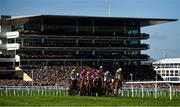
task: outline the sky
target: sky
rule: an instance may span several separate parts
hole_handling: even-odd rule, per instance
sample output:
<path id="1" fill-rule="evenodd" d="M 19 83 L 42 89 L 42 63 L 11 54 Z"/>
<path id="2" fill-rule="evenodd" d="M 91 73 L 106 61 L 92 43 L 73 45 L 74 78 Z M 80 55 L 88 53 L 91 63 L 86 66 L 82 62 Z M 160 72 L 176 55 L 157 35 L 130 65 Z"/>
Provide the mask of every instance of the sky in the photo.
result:
<path id="1" fill-rule="evenodd" d="M 110 6 L 111 7 L 111 11 L 110 15 L 113 17 L 125 17 L 148 18 L 163 18 L 178 19 L 179 21 L 162 24 L 145 27 L 144 26 L 141 30 L 142 33 L 146 33 L 150 34 L 150 39 L 146 40 L 143 40 L 143 44 L 144 43 L 150 44 L 150 48 L 151 49 L 141 52 L 149 55 L 156 60 L 161 59 L 164 57 L 164 53 L 165 55 L 166 53 L 168 58 L 173 58 L 180 57 L 180 0 L 0 0 L 0 15 L 10 15 L 14 16 L 31 15 L 50 14 L 57 15 L 72 15 L 95 16 L 108 16 L 108 7 Z"/>

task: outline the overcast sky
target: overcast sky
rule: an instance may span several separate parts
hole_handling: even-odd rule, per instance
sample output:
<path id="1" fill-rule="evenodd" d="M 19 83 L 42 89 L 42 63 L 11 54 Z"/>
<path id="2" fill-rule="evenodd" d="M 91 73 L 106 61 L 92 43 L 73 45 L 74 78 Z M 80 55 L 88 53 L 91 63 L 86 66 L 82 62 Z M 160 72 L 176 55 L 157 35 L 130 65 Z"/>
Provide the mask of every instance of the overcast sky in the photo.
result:
<path id="1" fill-rule="evenodd" d="M 0 15 L 14 15 L 12 16 L 21 15 L 29 15 L 44 14 L 67 15 L 73 15 L 104 16 L 108 16 L 108 7 L 110 4 L 111 8 L 111 16 L 124 17 L 134 17 L 157 18 L 167 18 L 178 19 L 180 20 L 180 0 L 0 0 Z M 143 53 L 147 53 L 149 55 L 153 58 L 157 59 L 161 59 L 165 53 L 167 53 L 167 57 L 180 57 L 180 21 L 176 21 L 177 22 L 174 22 L 158 25 L 151 26 L 142 28 L 142 32 L 147 33 L 151 35 L 149 40 L 143 41 L 144 42 L 150 44 L 150 49 L 146 51 L 143 51 Z"/>

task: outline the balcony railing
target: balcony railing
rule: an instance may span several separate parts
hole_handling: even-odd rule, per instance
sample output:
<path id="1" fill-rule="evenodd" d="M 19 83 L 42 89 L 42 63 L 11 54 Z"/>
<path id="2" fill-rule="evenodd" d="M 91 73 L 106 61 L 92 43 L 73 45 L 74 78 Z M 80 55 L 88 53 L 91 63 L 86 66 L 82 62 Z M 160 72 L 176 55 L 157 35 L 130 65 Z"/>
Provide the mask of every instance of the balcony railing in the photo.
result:
<path id="1" fill-rule="evenodd" d="M 149 49 L 149 45 L 147 44 L 136 44 L 130 45 L 126 44 L 128 45 L 120 44 L 99 44 L 101 43 L 95 44 L 87 43 L 81 44 L 83 43 L 79 44 L 70 43 L 64 44 L 54 44 L 56 43 L 49 44 L 43 43 L 45 44 L 38 43 L 40 44 L 25 44 L 22 46 L 20 47 L 25 48 L 49 48 L 47 47 L 52 48 L 97 48 L 95 47 L 100 48 L 102 47 L 103 49 L 104 47 L 109 48 L 140 48 Z"/>
<path id="2" fill-rule="evenodd" d="M 20 45 L 17 43 L 12 43 L 8 44 L 0 44 L 0 49 L 11 50 L 15 50 L 19 49 Z"/>
<path id="3" fill-rule="evenodd" d="M 110 59 L 114 60 L 112 59 L 128 60 L 148 60 L 149 58 L 149 56 L 147 55 L 120 55 L 116 56 L 102 55 L 89 55 L 85 54 L 75 55 L 35 55 L 21 54 L 21 59 Z"/>
<path id="4" fill-rule="evenodd" d="M 149 39 L 150 35 L 145 33 L 142 33 L 141 36 L 143 39 Z"/>
<path id="5" fill-rule="evenodd" d="M 93 32 L 95 33 L 87 32 L 80 32 L 76 33 L 78 32 L 65 33 L 61 33 L 55 34 L 57 33 L 53 34 L 43 33 L 36 32 L 38 33 L 33 33 L 21 32 L 21 36 L 24 37 L 29 37 L 27 36 L 34 37 L 52 37 L 65 38 L 69 37 L 78 38 L 84 38 L 82 37 L 89 38 L 113 38 L 111 37 L 116 38 L 136 38 L 143 39 L 147 39 L 149 38 L 149 34 L 143 33 L 133 34 L 121 33 L 105 32 L 106 33 L 102 32 L 101 33 L 99 32 Z"/>
<path id="6" fill-rule="evenodd" d="M 19 36 L 19 32 L 18 31 L 15 31 L 11 32 L 0 32 L 0 38 L 5 38 L 9 39 L 14 38 L 18 38 Z"/>

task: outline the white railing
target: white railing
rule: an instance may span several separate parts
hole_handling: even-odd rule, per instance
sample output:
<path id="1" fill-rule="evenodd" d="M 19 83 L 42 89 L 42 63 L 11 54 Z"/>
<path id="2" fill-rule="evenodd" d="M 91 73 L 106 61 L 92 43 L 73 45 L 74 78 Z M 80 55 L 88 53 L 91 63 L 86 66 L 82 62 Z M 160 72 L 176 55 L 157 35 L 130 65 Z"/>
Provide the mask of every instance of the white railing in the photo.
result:
<path id="1" fill-rule="evenodd" d="M 18 31 L 15 31 L 11 32 L 0 32 L 0 37 L 6 38 L 9 39 L 14 38 L 18 38 L 19 36 L 19 32 Z"/>
<path id="2" fill-rule="evenodd" d="M 143 81 L 141 82 L 126 82 L 124 86 L 125 86 L 126 90 L 130 90 L 128 91 L 132 93 L 130 93 L 132 97 L 136 96 L 142 96 L 140 97 L 144 98 L 144 96 L 150 97 L 154 97 L 156 99 L 159 97 L 169 97 L 169 98 L 171 101 L 173 97 L 180 97 L 180 89 L 173 89 L 171 85 L 169 84 L 172 83 L 179 84 L 180 82 L 180 81 Z M 166 87 L 162 86 L 157 87 L 159 86 L 156 84 L 161 83 L 167 84 L 166 85 Z M 151 85 L 151 87 L 147 87 L 150 83 Z M 126 85 L 129 85 L 129 88 L 126 87 Z M 141 87 L 136 87 L 139 85 Z M 138 95 L 137 94 L 138 92 Z"/>
<path id="3" fill-rule="evenodd" d="M 176 89 L 171 86 L 171 85 L 167 83 L 166 85 L 167 85 L 166 87 L 162 86 L 163 87 L 157 86 L 157 84 L 155 82 L 151 81 L 148 82 L 125 82 L 122 89 L 118 91 L 120 96 L 123 96 L 135 98 L 139 97 L 140 98 L 148 98 L 146 97 L 153 98 L 157 99 L 163 97 L 165 97 L 169 98 L 171 100 L 178 98 L 179 100 L 180 96 L 180 89 Z M 68 88 L 61 86 L 0 86 L 0 96 L 67 96 L 68 94 Z M 148 86 L 147 84 L 151 84 L 151 86 L 150 87 L 146 87 Z M 147 83 L 145 84 L 143 83 Z M 131 85 L 132 83 L 132 87 Z M 79 95 L 78 93 L 77 95 Z"/>
<path id="4" fill-rule="evenodd" d="M 19 49 L 19 46 L 21 46 L 17 43 L 12 43 L 8 44 L 0 44 L 0 49 L 15 50 Z"/>
<path id="5" fill-rule="evenodd" d="M 0 96 L 67 96 L 67 88 L 60 86 L 0 86 Z"/>

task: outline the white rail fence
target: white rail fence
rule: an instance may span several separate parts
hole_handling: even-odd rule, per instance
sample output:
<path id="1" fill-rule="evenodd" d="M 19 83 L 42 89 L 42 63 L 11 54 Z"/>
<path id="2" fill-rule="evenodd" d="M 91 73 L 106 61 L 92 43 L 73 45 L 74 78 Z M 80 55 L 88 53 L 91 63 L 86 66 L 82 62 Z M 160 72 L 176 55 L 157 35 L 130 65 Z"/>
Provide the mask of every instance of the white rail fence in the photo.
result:
<path id="1" fill-rule="evenodd" d="M 154 97 L 156 99 L 160 97 L 169 97 L 170 100 L 172 100 L 172 98 L 180 98 L 180 89 L 175 87 L 172 85 L 170 84 L 176 84 L 176 85 L 180 83 L 180 81 L 173 81 L 175 82 L 169 81 L 147 81 L 143 82 L 126 82 L 124 86 L 123 90 L 129 90 L 124 92 L 126 92 L 126 96 L 129 96 L 133 98 L 134 97 L 143 97 L 141 98 L 148 97 Z M 160 86 L 157 84 L 163 84 L 162 86 L 160 85 Z M 128 86 L 129 85 L 128 89 L 126 86 Z"/>
<path id="2" fill-rule="evenodd" d="M 59 86 L 0 86 L 0 96 L 67 96 L 67 88 Z"/>
<path id="3" fill-rule="evenodd" d="M 152 97 L 150 98 L 154 97 L 156 99 L 162 97 L 166 97 L 170 99 L 171 100 L 174 98 L 180 98 L 180 90 L 172 87 L 170 84 L 167 84 L 168 87 L 161 87 L 157 86 L 157 83 L 152 82 L 150 87 L 147 87 L 147 81 L 145 85 L 144 82 L 126 82 L 122 89 L 123 90 L 119 90 L 119 95 L 121 96 L 125 96 L 133 98 L 140 97 L 138 98 Z M 65 87 L 59 86 L 0 86 L 0 96 L 67 96 L 68 94 L 67 90 L 69 90 Z"/>

